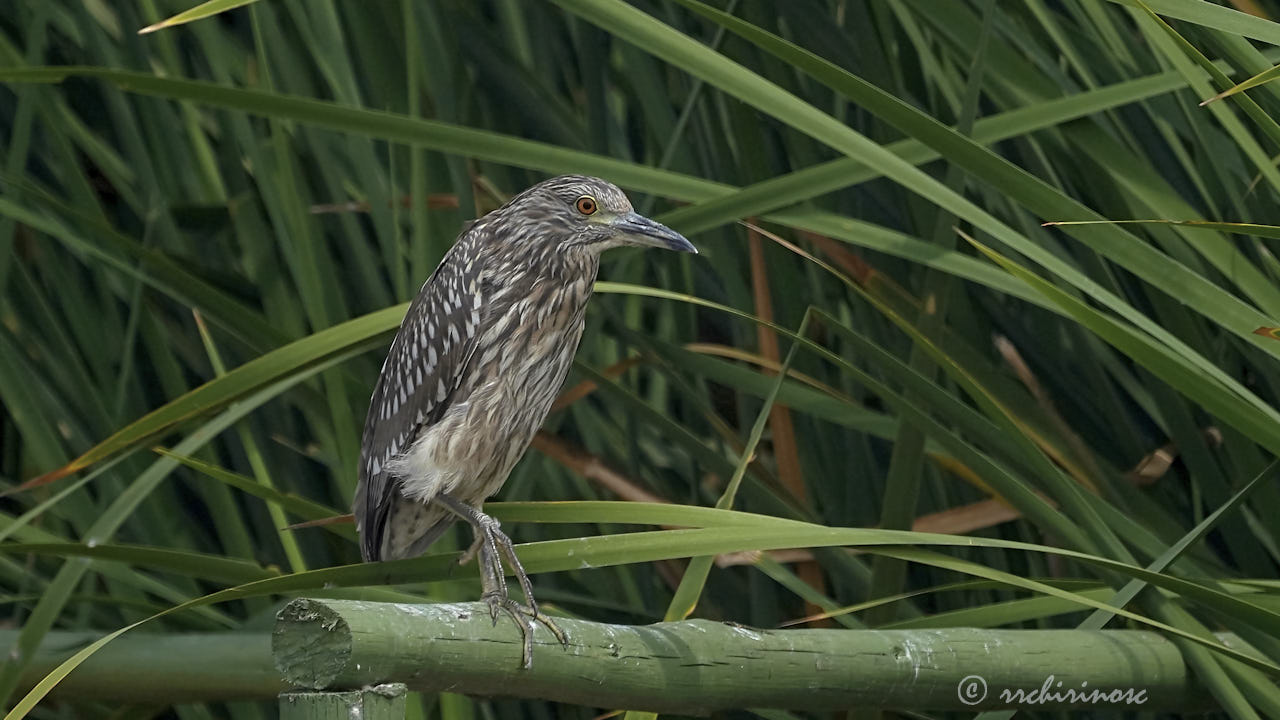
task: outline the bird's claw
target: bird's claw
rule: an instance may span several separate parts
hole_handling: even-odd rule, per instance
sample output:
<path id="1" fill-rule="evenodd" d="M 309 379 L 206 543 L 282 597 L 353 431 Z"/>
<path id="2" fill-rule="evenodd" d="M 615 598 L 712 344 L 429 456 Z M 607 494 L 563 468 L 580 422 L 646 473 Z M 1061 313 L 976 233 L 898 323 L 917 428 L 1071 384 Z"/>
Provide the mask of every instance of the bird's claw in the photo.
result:
<path id="1" fill-rule="evenodd" d="M 475 542 L 459 557 L 459 564 L 464 564 L 475 557 L 478 561 L 483 589 L 482 599 L 488 606 L 492 623 L 496 626 L 499 614 L 505 611 L 520 628 L 522 635 L 522 668 L 531 668 L 533 643 L 533 623 L 539 623 L 546 627 L 564 647 L 568 647 L 568 636 L 559 626 L 540 610 L 534 598 L 531 583 L 515 551 L 511 541 L 502 531 L 497 520 L 443 493 L 439 497 L 449 508 L 469 522 L 475 532 Z M 527 605 L 514 601 L 510 596 L 503 565 L 504 561 L 515 576 L 525 596 Z"/>
<path id="2" fill-rule="evenodd" d="M 569 642 L 567 634 L 547 615 L 541 612 L 534 603 L 524 605 L 506 595 L 493 592 L 486 592 L 481 599 L 488 605 L 493 625 L 496 626 L 499 614 L 505 612 L 515 623 L 522 633 L 522 668 L 529 669 L 532 662 L 534 622 L 540 624 L 550 631 L 563 647 L 567 649 Z"/>
<path id="3" fill-rule="evenodd" d="M 487 592 L 481 599 L 488 605 L 493 623 L 496 627 L 498 617 L 501 612 L 505 612 L 513 621 L 521 631 L 522 639 L 522 669 L 531 669 L 533 648 L 533 626 L 525 617 L 539 619 L 534 615 L 530 614 L 530 609 L 507 596 Z M 553 629 L 553 633 L 558 637 L 563 637 L 563 632 L 553 624 L 547 626 Z M 546 620 L 540 620 L 546 625 Z"/>
<path id="4" fill-rule="evenodd" d="M 547 615 L 540 615 L 534 618 L 551 632 L 561 644 L 563 648 L 567 650 L 569 645 L 569 639 L 567 634 L 556 624 Z"/>
<path id="5" fill-rule="evenodd" d="M 495 594 L 484 594 L 481 599 L 488 605 L 491 620 L 491 624 L 496 627 L 498 618 L 500 611 L 504 609 L 502 602 L 503 598 Z"/>

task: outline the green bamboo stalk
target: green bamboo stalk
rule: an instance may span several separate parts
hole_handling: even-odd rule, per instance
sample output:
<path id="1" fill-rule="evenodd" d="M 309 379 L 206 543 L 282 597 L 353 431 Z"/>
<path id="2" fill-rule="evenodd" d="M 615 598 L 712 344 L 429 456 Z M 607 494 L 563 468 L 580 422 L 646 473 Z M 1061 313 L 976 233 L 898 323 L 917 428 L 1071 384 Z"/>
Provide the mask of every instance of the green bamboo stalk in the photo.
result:
<path id="1" fill-rule="evenodd" d="M 161 704 L 226 700 L 271 699 L 289 687 L 272 666 L 270 638 L 265 633 L 228 632 L 223 633 L 153 634 L 140 633 L 123 636 L 102 648 L 60 683 L 50 695 L 54 698 Z M 102 633 L 53 631 L 46 634 L 41 645 L 23 671 L 18 683 L 21 693 L 26 692 L 71 655 L 100 637 Z M 19 634 L 18 630 L 0 630 L 0 647 L 12 647 Z"/>
<path id="2" fill-rule="evenodd" d="M 509 622 L 492 623 L 483 603 L 417 605 L 300 598 L 279 612 L 272 642 L 276 666 L 289 684 L 303 688 L 343 690 L 401 681 L 413 690 L 545 699 L 566 703 L 672 713 L 701 714 L 732 708 L 960 710 L 992 708 L 1178 710 L 1213 707 L 1207 694 L 1192 680 L 1176 646 L 1156 633 L 1137 631 L 943 629 L 886 631 L 840 630 L 759 630 L 705 619 L 627 627 L 557 617 L 571 641 L 566 650 L 542 627 L 535 630 L 535 656 L 531 670 L 520 670 L 520 634 Z M 1073 702 L 1066 692 L 1107 694 L 1108 698 Z"/>

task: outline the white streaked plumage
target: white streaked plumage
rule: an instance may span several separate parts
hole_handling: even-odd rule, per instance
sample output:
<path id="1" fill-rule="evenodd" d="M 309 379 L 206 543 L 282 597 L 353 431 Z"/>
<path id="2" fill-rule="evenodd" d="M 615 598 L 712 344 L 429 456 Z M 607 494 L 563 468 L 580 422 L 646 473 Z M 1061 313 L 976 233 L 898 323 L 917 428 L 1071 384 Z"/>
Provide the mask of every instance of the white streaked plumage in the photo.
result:
<path id="1" fill-rule="evenodd" d="M 469 226 L 411 304 L 391 348 L 374 391 L 362 441 L 361 475 L 355 501 L 355 516 L 366 561 L 419 555 L 456 517 L 434 500 L 441 491 L 474 509 L 501 487 L 547 414 L 566 375 L 583 330 L 584 313 L 594 282 L 601 250 L 627 243 L 624 235 L 609 224 L 610 218 L 634 218 L 629 201 L 615 186 L 594 178 L 566 176 L 540 183 Z M 574 202 L 589 195 L 602 211 L 599 217 L 585 218 Z M 691 249 L 687 242 L 664 227 L 645 222 L 677 239 L 676 249 Z"/>

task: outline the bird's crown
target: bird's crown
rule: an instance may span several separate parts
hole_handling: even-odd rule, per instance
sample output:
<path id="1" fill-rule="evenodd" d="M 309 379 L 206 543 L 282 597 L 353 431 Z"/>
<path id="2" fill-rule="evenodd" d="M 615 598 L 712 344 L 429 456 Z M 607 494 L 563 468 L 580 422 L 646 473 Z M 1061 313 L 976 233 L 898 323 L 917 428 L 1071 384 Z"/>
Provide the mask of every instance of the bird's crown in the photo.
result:
<path id="1" fill-rule="evenodd" d="M 514 197 L 502 208 L 526 212 L 542 209 L 561 212 L 576 211 L 578 215 L 588 216 L 601 212 L 612 214 L 622 214 L 632 211 L 632 205 L 622 190 L 612 183 L 599 178 L 582 175 L 561 175 L 541 182 L 532 186 Z M 578 202 L 587 198 L 591 204 Z"/>

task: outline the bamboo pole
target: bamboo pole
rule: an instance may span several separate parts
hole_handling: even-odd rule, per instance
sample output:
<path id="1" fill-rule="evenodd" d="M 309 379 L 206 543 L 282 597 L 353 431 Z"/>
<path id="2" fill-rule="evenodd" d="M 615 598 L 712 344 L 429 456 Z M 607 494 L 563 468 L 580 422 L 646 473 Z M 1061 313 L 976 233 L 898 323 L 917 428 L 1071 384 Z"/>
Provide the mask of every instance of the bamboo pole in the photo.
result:
<path id="1" fill-rule="evenodd" d="M 266 633 L 227 632 L 220 633 L 154 634 L 141 633 L 125 635 L 104 646 L 54 688 L 51 697 L 87 699 L 116 702 L 172 703 L 273 698 L 288 687 L 272 664 L 270 637 Z M 101 637 L 101 632 L 49 632 L 23 673 L 19 686 L 25 692 L 70 656 Z M 0 648 L 14 648 L 20 630 L 0 630 Z"/>
<path id="2" fill-rule="evenodd" d="M 536 627 L 532 669 L 520 669 L 520 634 L 507 617 L 493 625 L 483 603 L 419 605 L 300 598 L 279 612 L 272 644 L 277 667 L 288 682 L 302 688 L 342 690 L 400 681 L 413 690 L 543 699 L 595 707 L 701 714 L 732 708 L 968 710 L 1015 706 L 1034 709 L 1189 710 L 1213 707 L 1206 694 L 1194 684 L 1177 648 L 1158 634 L 1140 631 L 942 629 L 886 631 L 806 629 L 772 631 L 703 620 L 625 627 L 557 617 L 571 642 L 566 650 L 543 627 Z"/>

